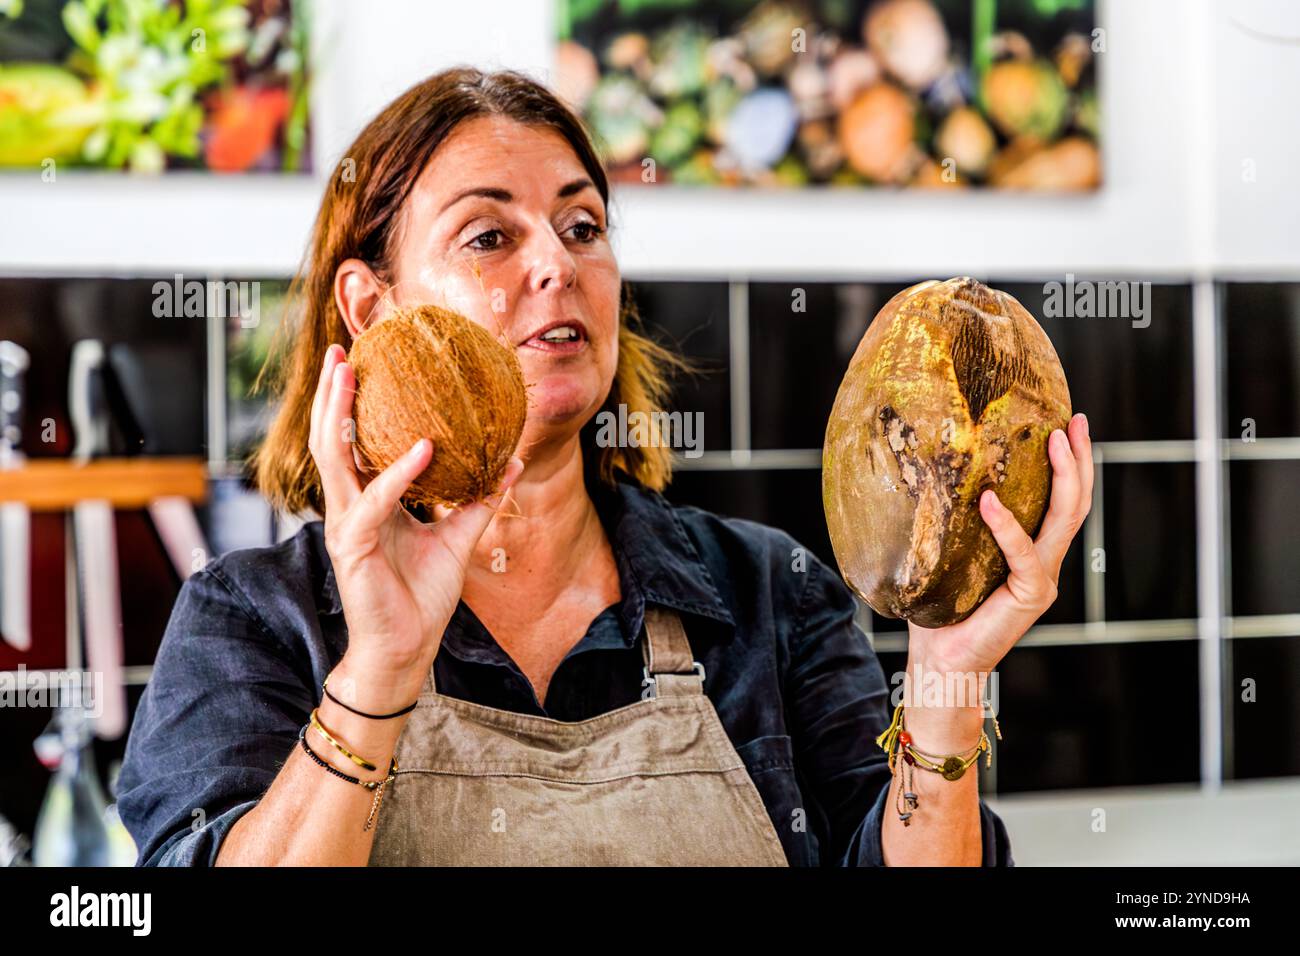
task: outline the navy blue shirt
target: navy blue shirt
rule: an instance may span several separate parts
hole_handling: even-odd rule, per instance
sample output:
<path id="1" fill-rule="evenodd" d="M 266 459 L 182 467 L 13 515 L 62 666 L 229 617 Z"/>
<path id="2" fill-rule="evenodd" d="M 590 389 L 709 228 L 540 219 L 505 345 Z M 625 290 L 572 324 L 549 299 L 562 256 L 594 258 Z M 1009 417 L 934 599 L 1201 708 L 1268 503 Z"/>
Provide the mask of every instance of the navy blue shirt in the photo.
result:
<path id="1" fill-rule="evenodd" d="M 530 682 L 462 600 L 444 635 L 434 666 L 438 692 L 500 709 L 576 722 L 640 700 L 643 662 L 638 642 L 647 603 L 676 608 L 706 676 L 704 689 L 764 801 L 790 865 L 882 866 L 881 829 L 893 778 L 876 739 L 892 718 L 889 683 L 867 637 L 854 623 L 855 598 L 837 574 L 779 529 L 668 502 L 663 496 L 621 475 L 617 487 L 588 486 L 617 560 L 622 599 L 600 613 L 558 666 L 540 703 Z M 320 698 L 322 682 L 344 653 L 348 636 L 320 522 L 316 520 L 277 546 L 229 552 L 189 578 L 181 590 L 132 726 L 118 784 L 120 815 L 140 850 L 137 865 L 212 866 L 225 833 L 267 791 Z M 984 866 L 1014 865 L 1004 824 L 980 801 Z"/>

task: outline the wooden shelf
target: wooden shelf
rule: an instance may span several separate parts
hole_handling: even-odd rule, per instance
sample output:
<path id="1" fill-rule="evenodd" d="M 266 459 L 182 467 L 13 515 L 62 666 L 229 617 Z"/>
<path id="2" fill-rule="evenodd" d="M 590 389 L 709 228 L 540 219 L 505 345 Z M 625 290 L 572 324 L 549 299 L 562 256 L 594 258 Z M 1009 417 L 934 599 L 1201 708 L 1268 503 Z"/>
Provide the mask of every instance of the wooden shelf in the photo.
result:
<path id="1" fill-rule="evenodd" d="M 155 499 L 168 496 L 181 496 L 197 503 L 207 499 L 206 465 L 201 458 L 167 457 L 163 458 L 107 458 L 81 463 L 63 459 L 30 460 L 18 469 L 0 471 L 0 501 L 19 501 L 36 511 L 64 511 L 85 500 L 106 500 L 116 509 L 144 508 Z"/>

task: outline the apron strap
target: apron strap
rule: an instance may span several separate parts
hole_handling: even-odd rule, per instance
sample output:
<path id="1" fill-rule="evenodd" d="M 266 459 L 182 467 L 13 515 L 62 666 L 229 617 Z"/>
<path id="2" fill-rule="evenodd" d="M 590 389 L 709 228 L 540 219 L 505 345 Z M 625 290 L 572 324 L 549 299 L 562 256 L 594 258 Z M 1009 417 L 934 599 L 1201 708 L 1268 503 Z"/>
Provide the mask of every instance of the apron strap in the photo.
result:
<path id="1" fill-rule="evenodd" d="M 671 608 L 647 604 L 645 610 L 645 638 L 642 642 L 644 663 L 643 696 L 678 696 L 692 694 L 703 694 L 704 669 L 700 663 L 693 660 L 693 654 L 679 615 Z"/>

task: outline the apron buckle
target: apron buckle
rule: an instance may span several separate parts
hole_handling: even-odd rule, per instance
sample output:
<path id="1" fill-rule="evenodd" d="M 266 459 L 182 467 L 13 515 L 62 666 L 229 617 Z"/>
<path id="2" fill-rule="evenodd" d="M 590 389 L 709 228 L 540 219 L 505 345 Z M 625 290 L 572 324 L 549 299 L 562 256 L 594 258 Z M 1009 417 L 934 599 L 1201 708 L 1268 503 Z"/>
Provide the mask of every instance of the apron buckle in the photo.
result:
<path id="1" fill-rule="evenodd" d="M 656 679 L 649 674 L 648 665 L 643 668 L 643 679 L 641 683 L 642 690 L 641 697 L 642 700 L 650 699 L 657 696 L 657 692 Z M 705 677 L 705 670 L 701 662 L 693 661 L 693 671 L 699 675 L 703 684 Z"/>

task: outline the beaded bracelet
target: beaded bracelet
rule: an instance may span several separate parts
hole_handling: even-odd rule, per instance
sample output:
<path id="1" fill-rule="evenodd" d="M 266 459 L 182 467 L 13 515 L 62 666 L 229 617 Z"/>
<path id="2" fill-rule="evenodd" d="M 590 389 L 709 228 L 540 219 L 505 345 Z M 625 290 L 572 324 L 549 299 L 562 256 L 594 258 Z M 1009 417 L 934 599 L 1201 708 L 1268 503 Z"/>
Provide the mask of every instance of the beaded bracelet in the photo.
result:
<path id="1" fill-rule="evenodd" d="M 306 731 L 309 724 L 304 724 L 300 730 L 299 739 L 304 750 L 314 762 L 332 774 L 346 781 L 363 787 L 374 792 L 371 808 L 362 832 L 370 829 L 380 806 L 386 786 L 395 779 L 399 767 L 395 757 L 391 761 L 388 774 L 383 781 L 364 781 L 344 773 L 331 765 L 312 750 L 306 741 Z"/>

